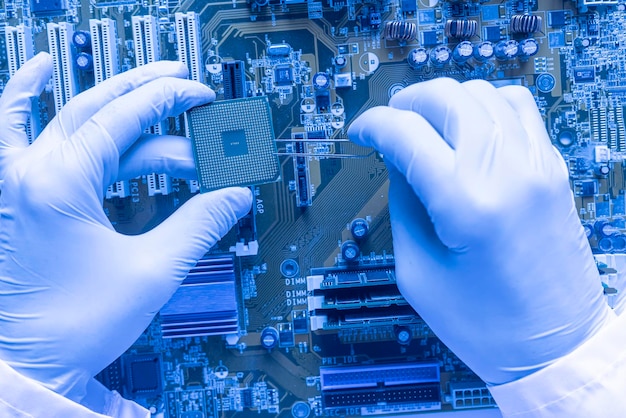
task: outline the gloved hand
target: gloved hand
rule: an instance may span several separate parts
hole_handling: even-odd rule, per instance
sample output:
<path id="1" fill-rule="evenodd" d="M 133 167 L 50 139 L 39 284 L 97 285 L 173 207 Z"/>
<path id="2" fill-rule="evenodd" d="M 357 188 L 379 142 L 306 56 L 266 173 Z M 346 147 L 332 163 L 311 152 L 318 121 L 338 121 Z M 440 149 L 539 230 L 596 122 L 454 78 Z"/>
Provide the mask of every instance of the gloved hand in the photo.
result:
<path id="1" fill-rule="evenodd" d="M 575 349 L 614 318 L 603 297 L 603 290 L 591 252 L 576 211 L 564 161 L 551 144 L 533 98 L 526 88 L 513 86 L 497 89 L 485 81 L 471 81 L 461 84 L 450 79 L 437 79 L 408 87 L 394 96 L 389 105 L 368 110 L 351 125 L 348 134 L 356 143 L 377 148 L 383 154 L 390 171 L 390 192 L 389 201 L 398 285 L 404 296 L 446 345 L 490 385 L 510 382 L 541 369 Z"/>
<path id="2" fill-rule="evenodd" d="M 251 194 L 247 188 L 231 188 L 194 197 L 156 228 L 142 235 L 127 236 L 116 233 L 104 213 L 102 203 L 106 187 L 121 177 L 157 172 L 188 178 L 195 176 L 190 141 L 185 138 L 142 135 L 145 129 L 163 119 L 214 99 L 214 93 L 206 86 L 187 80 L 186 66 L 175 62 L 161 62 L 144 66 L 116 76 L 73 98 L 49 124 L 32 145 L 28 146 L 24 128 L 31 106 L 30 98 L 39 95 L 52 74 L 51 56 L 41 53 L 25 64 L 8 83 L 0 100 L 0 177 L 2 181 L 0 199 L 0 358 L 22 374 L 71 399 L 80 402 L 90 379 L 129 347 L 176 290 L 190 268 L 251 208 Z"/>

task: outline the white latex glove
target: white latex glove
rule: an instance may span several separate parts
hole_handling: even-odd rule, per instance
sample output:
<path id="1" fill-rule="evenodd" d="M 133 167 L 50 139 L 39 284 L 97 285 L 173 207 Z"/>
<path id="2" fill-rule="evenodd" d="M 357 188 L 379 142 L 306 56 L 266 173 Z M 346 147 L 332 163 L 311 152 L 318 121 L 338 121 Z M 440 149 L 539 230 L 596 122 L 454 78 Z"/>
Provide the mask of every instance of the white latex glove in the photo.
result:
<path id="1" fill-rule="evenodd" d="M 191 147 L 188 138 L 143 136 L 145 129 L 167 117 L 177 115 L 189 108 L 214 100 L 214 93 L 208 87 L 188 80 L 186 66 L 176 62 L 161 62 L 144 66 L 114 77 L 72 99 L 50 123 L 32 145 L 28 147 L 24 128 L 30 109 L 31 97 L 39 95 L 52 74 L 51 57 L 46 54 L 40 54 L 23 66 L 8 83 L 0 101 L 0 177 L 2 181 L 0 204 L 0 357 L 16 370 L 62 395 L 79 402 L 83 399 L 88 381 L 129 347 L 176 290 L 190 269 L 251 207 L 251 194 L 247 188 L 231 188 L 194 197 L 156 228 L 142 235 L 127 236 L 116 233 L 104 213 L 102 203 L 106 187 L 119 178 L 162 171 L 177 177 L 194 177 Z"/>
<path id="2" fill-rule="evenodd" d="M 603 290 L 591 252 L 576 211 L 564 161 L 551 144 L 531 93 L 523 87 L 496 88 L 484 81 L 470 81 L 462 84 L 450 79 L 437 79 L 405 88 L 391 99 L 390 106 L 370 109 L 353 123 L 348 132 L 351 139 L 360 144 L 377 148 L 383 154 L 390 169 L 390 209 L 398 285 L 404 296 L 446 345 L 451 349 L 487 383 L 496 384 L 512 381 L 545 367 L 576 348 L 614 318 L 603 297 Z"/>

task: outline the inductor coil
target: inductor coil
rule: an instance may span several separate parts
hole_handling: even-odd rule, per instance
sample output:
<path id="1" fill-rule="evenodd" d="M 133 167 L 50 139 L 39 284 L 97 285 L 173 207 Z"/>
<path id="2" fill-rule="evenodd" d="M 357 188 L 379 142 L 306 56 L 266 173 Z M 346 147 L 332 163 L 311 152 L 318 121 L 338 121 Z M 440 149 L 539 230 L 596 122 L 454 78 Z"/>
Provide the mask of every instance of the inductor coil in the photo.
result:
<path id="1" fill-rule="evenodd" d="M 477 31 L 478 24 L 476 20 L 447 20 L 445 24 L 445 36 L 450 38 L 467 39 L 474 37 L 476 35 Z"/>
<path id="2" fill-rule="evenodd" d="M 417 29 L 416 24 L 410 22 L 394 20 L 392 21 L 386 22 L 384 30 L 384 35 L 386 39 L 389 39 L 403 41 L 411 41 L 416 39 L 417 33 Z"/>
<path id="3" fill-rule="evenodd" d="M 510 29 L 511 33 L 523 33 L 527 34 L 541 31 L 542 19 L 540 16 L 534 15 L 512 15 L 510 22 Z"/>

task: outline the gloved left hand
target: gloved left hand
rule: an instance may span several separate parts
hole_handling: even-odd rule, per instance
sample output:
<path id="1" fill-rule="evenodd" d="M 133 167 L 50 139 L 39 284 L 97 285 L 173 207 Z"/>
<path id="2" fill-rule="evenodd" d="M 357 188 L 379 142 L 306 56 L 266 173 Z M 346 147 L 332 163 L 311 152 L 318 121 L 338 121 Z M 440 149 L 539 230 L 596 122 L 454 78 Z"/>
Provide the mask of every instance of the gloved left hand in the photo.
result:
<path id="1" fill-rule="evenodd" d="M 32 145 L 28 146 L 25 129 L 31 106 L 31 97 L 38 96 L 52 74 L 51 56 L 42 53 L 24 65 L 8 83 L 0 99 L 0 174 L 2 180 L 0 206 L 0 358 L 22 374 L 71 399 L 81 402 L 90 379 L 129 347 L 176 290 L 190 269 L 251 207 L 251 194 L 246 188 L 230 188 L 194 197 L 153 230 L 139 236 L 125 236 L 116 232 L 103 211 L 102 204 L 106 186 L 121 178 L 156 172 L 189 178 L 195 175 L 190 142 L 187 138 L 143 135 L 144 130 L 167 117 L 177 115 L 191 107 L 209 102 L 215 98 L 213 91 L 199 83 L 187 80 L 187 68 L 178 62 L 161 62 L 144 66 L 111 78 L 72 99 L 50 123 Z"/>

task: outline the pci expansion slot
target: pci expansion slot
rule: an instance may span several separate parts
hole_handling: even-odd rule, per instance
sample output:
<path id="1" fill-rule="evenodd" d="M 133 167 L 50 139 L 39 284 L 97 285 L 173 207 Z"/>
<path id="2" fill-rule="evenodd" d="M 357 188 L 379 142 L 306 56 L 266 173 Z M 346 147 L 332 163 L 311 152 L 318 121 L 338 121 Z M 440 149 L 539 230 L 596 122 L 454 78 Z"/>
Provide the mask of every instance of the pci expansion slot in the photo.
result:
<path id="1" fill-rule="evenodd" d="M 47 30 L 49 50 L 53 60 L 53 94 L 56 114 L 58 114 L 62 108 L 77 92 L 77 86 L 74 68 L 74 64 L 71 47 L 71 41 L 74 31 L 73 26 L 65 22 L 53 23 L 51 22 L 47 24 Z"/>
<path id="2" fill-rule="evenodd" d="M 7 56 L 8 62 L 9 76 L 12 77 L 23 64 L 28 60 L 33 57 L 33 32 L 31 27 L 24 24 L 14 26 L 6 26 L 5 31 Z M 33 103 L 31 116 L 28 120 L 25 129 L 29 144 L 35 139 L 39 129 L 39 103 L 37 98 Z"/>
<path id="3" fill-rule="evenodd" d="M 119 71 L 119 61 L 117 47 L 117 37 L 115 21 L 107 17 L 102 19 L 90 19 L 89 24 L 92 44 L 94 71 L 94 77 L 96 85 L 118 73 Z"/>
<path id="4" fill-rule="evenodd" d="M 175 22 L 178 56 L 179 61 L 183 62 L 188 68 L 190 79 L 195 81 L 204 82 L 204 77 L 202 61 L 199 14 L 192 12 L 186 13 L 175 13 Z M 197 180 L 190 180 L 189 185 L 191 193 L 197 192 L 201 189 Z M 185 133 L 189 138 L 189 131 L 186 114 L 185 117 Z"/>
<path id="5" fill-rule="evenodd" d="M 147 15 L 145 16 L 132 16 L 132 24 L 133 40 L 135 52 L 135 59 L 137 67 L 160 60 L 160 49 L 157 19 L 153 16 Z M 162 195 L 168 195 L 172 189 L 172 179 L 166 174 L 151 173 L 146 176 L 149 196 Z M 146 132 L 158 135 L 162 135 L 165 131 L 162 121 L 150 127 Z"/>
<path id="6" fill-rule="evenodd" d="M 119 72 L 119 64 L 116 43 L 117 36 L 115 23 L 112 19 L 104 18 L 100 20 L 96 19 L 89 19 L 89 26 L 92 43 L 94 74 L 94 79 L 96 85 L 111 77 Z M 118 181 L 107 188 L 105 196 L 108 199 L 115 197 L 123 198 L 130 195 L 130 187 L 128 181 Z"/>

